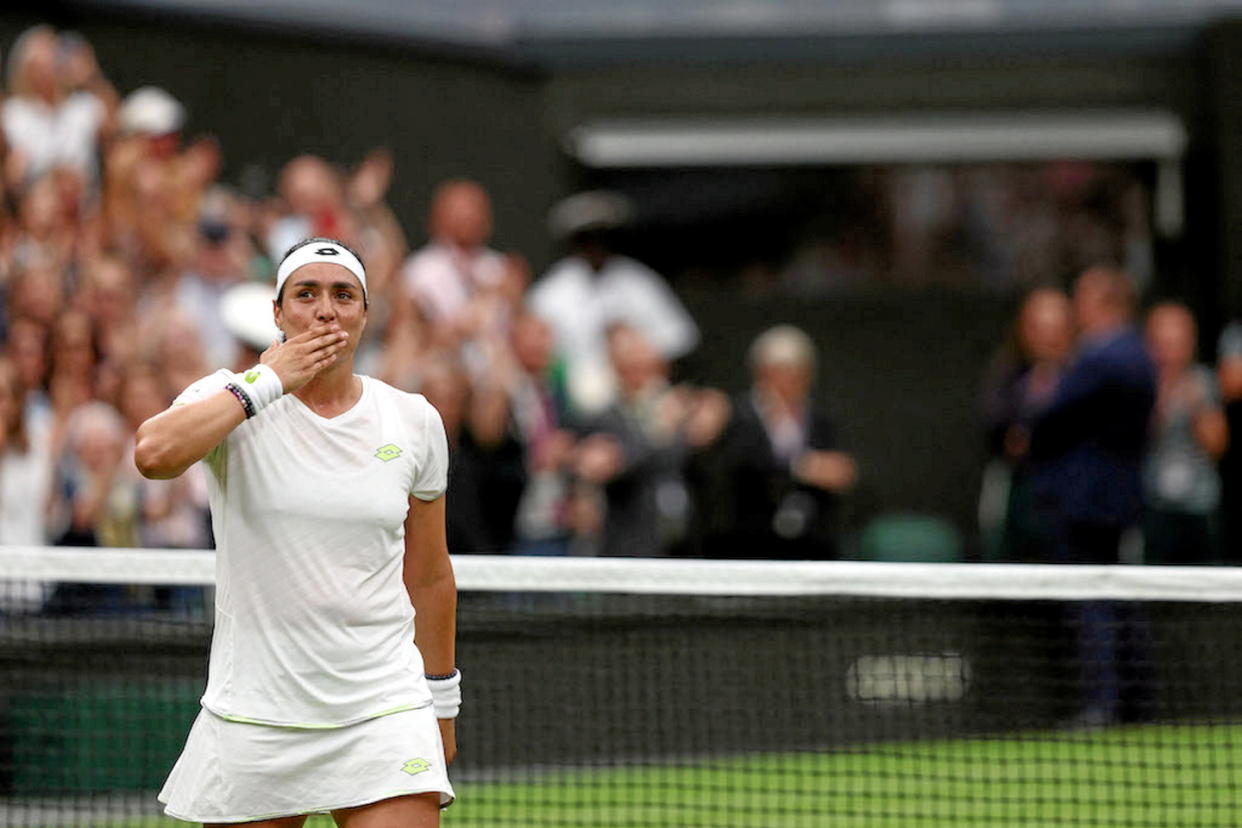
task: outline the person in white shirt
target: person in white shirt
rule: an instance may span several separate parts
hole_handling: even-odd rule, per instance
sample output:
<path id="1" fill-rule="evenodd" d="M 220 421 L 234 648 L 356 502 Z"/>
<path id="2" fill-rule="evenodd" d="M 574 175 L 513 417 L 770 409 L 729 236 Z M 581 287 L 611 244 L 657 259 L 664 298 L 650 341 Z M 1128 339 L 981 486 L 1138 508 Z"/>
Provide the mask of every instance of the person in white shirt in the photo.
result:
<path id="1" fill-rule="evenodd" d="M 438 341 L 452 346 L 476 332 L 470 328 L 482 321 L 471 318 L 480 311 L 476 306 L 481 296 L 499 289 L 505 276 L 505 256 L 485 245 L 492 231 L 491 199 L 481 185 L 471 180 L 455 179 L 442 183 L 434 194 L 429 220 L 430 242 L 412 255 L 403 266 L 401 275 L 406 301 L 412 303 L 412 310 L 431 325 Z"/>
<path id="2" fill-rule="evenodd" d="M 64 167 L 74 171 L 90 186 L 98 177 L 98 143 L 100 137 L 110 126 L 116 95 L 100 73 L 90 46 L 77 35 L 59 35 L 49 26 L 38 26 L 24 32 L 14 44 L 9 61 L 10 95 L 0 108 L 0 125 L 10 149 L 10 156 L 6 163 L 6 177 L 10 185 L 19 188 L 58 168 Z"/>
<path id="3" fill-rule="evenodd" d="M 698 343 L 700 333 L 692 318 L 663 278 L 642 263 L 614 252 L 613 237 L 616 231 L 629 223 L 632 209 L 627 199 L 613 192 L 593 191 L 574 195 L 554 207 L 549 221 L 554 235 L 569 242 L 572 253 L 559 261 L 533 286 L 528 296 L 528 307 L 554 329 L 558 356 L 565 362 L 569 397 L 576 414 L 590 416 L 601 412 L 616 399 L 616 382 L 609 359 L 607 333 L 610 326 L 619 322 L 638 330 L 667 361 L 687 355 Z"/>
<path id="4" fill-rule="evenodd" d="M 338 825 L 434 826 L 454 795 L 446 770 L 456 751 L 454 722 L 460 702 L 460 674 L 455 667 L 456 588 L 445 539 L 446 439 L 439 415 L 424 398 L 353 373 L 354 354 L 367 320 L 366 272 L 356 254 L 334 239 L 313 238 L 291 248 L 278 267 L 274 317 L 285 338 L 264 352 L 260 364 L 237 374 L 223 369 L 193 384 L 166 410 L 143 423 L 137 433 L 134 462 L 147 478 L 173 478 L 201 459 L 207 467 L 217 555 L 216 626 L 203 708 L 161 795 L 167 814 L 207 824 L 250 822 L 272 828 L 299 828 L 311 812 L 331 812 Z"/>

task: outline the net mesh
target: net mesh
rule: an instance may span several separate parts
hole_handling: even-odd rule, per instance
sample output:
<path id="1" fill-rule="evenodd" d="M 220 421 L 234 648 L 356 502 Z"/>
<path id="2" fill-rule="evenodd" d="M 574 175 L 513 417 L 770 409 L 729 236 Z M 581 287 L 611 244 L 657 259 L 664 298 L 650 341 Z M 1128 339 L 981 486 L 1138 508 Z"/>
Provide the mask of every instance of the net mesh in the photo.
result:
<path id="1" fill-rule="evenodd" d="M 466 681 L 454 781 L 460 799 L 444 816 L 445 826 L 778 826 L 1233 826 L 1239 822 L 1242 780 L 1242 571 L 1227 569 L 532 559 L 459 557 L 459 658 Z M 166 824 L 154 796 L 180 750 L 203 688 L 211 630 L 211 554 L 101 550 L 0 549 L 0 826 L 150 826 Z"/>

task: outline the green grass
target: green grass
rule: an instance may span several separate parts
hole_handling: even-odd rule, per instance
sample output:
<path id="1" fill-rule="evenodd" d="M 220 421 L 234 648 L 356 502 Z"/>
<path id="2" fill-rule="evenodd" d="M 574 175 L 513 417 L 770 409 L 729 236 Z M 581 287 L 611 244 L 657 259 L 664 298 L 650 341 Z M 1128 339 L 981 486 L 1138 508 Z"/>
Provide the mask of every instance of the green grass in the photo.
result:
<path id="1" fill-rule="evenodd" d="M 444 815 L 443 828 L 837 828 L 955 828 L 959 826 L 1175 826 L 1179 828 L 1235 827 L 1242 823 L 1242 728 L 1215 726 L 1134 726 L 1095 731 L 1029 733 L 1001 738 L 884 744 L 847 751 L 781 754 L 691 763 L 556 774 L 518 783 L 458 783 L 459 801 Z M 307 825 L 325 828 L 333 823 L 325 817 L 314 817 Z"/>
<path id="2" fill-rule="evenodd" d="M 976 826 L 1110 825 L 1235 826 L 1242 824 L 1242 728 L 1206 727 L 1126 727 L 1094 732 L 1028 734 L 1023 738 L 956 740 L 892 744 L 847 752 L 773 755 L 704 763 L 567 774 L 528 784 L 460 784 L 459 801 L 444 817 L 445 828 L 487 828 L 503 826 L 588 826 L 595 828 L 654 828 L 658 826 L 699 826 L 717 828 L 826 828 L 863 825 L 873 828 Z"/>

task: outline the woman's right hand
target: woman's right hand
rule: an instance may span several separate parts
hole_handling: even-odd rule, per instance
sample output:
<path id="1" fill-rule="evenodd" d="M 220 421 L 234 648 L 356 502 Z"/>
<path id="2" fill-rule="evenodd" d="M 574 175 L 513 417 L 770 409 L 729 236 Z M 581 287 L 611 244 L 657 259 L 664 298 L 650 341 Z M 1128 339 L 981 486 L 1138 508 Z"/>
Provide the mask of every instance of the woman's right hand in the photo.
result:
<path id="1" fill-rule="evenodd" d="M 332 366 L 347 346 L 349 335 L 334 322 L 307 330 L 283 342 L 275 342 L 260 356 L 260 362 L 271 367 L 281 379 L 284 393 L 291 393 L 301 388 L 322 371 Z"/>

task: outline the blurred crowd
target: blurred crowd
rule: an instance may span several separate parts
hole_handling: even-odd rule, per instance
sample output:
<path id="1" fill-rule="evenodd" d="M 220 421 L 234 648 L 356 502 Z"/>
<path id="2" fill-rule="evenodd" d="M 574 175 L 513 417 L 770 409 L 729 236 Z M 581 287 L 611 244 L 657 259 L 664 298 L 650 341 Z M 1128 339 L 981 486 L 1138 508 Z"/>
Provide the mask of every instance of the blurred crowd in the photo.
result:
<path id="1" fill-rule="evenodd" d="M 1134 277 L 1120 270 L 1098 267 L 1083 271 L 1067 293 L 1055 286 L 1029 291 L 984 386 L 984 409 L 991 460 L 984 477 L 980 514 L 987 559 L 1024 562 L 1190 564 L 1242 564 L 1242 324 L 1227 325 L 1217 343 L 1214 368 L 1199 358 L 1200 334 L 1195 316 L 1187 304 L 1174 300 L 1156 301 L 1141 314 Z"/>
<path id="2" fill-rule="evenodd" d="M 457 553 L 822 558 L 840 556 L 839 503 L 854 487 L 859 470 L 813 393 L 817 354 L 807 333 L 785 324 L 766 330 L 749 346 L 750 387 L 738 396 L 678 380 L 674 366 L 700 343 L 699 328 L 661 276 L 617 250 L 618 234 L 633 220 L 630 202 L 608 191 L 580 193 L 555 206 L 548 227 L 566 255 L 536 277 L 521 253 L 491 249 L 492 211 L 488 191 L 468 178 L 444 181 L 426 207 L 425 244 L 414 249 L 386 201 L 395 159 L 379 148 L 347 168 L 308 154 L 287 161 L 270 196 L 248 196 L 221 183 L 222 149 L 212 137 L 185 138 L 185 106 L 158 86 L 117 93 L 81 36 L 40 26 L 25 32 L 9 49 L 0 119 L 0 544 L 206 548 L 212 543 L 205 482 L 198 467 L 169 482 L 141 479 L 130 460 L 134 430 L 195 380 L 220 367 L 247 368 L 272 341 L 272 266 L 290 245 L 310 235 L 338 238 L 360 251 L 372 300 L 357 370 L 428 397 L 443 416 L 452 451 L 448 517 L 451 550 Z M 1139 289 L 1150 275 L 1088 267 L 1072 285 L 1031 290 L 984 385 L 990 459 L 980 505 L 985 560 L 1202 563 L 1238 560 L 1242 509 L 1242 420 L 1242 326 L 1223 332 L 1213 370 L 1196 359 L 1197 321 L 1185 304 L 1161 301 L 1139 317 Z"/>
<path id="3" fill-rule="evenodd" d="M 0 544 L 188 548 L 212 546 L 205 482 L 199 467 L 167 482 L 141 479 L 130 460 L 136 425 L 164 408 L 186 385 L 220 367 L 247 368 L 271 342 L 272 265 L 292 243 L 309 236 L 337 237 L 361 252 L 372 299 L 357 370 L 428 397 L 442 414 L 452 450 L 448 519 L 451 551 L 465 553 L 821 558 L 835 556 L 837 501 L 855 484 L 856 466 L 811 395 L 817 354 L 805 332 L 784 325 L 766 331 L 750 347 L 751 387 L 739 397 L 674 380 L 672 365 L 699 342 L 698 328 L 661 276 L 615 250 L 615 232 L 629 221 L 629 203 L 609 192 L 582 193 L 558 205 L 548 221 L 568 254 L 535 280 L 523 255 L 491 249 L 492 209 L 486 189 L 466 178 L 442 182 L 427 208 L 427 243 L 415 250 L 385 201 L 395 159 L 380 148 L 346 169 L 307 154 L 287 161 L 270 197 L 249 198 L 221 183 L 222 149 L 212 137 L 185 138 L 185 106 L 157 86 L 118 94 L 81 36 L 40 26 L 24 33 L 9 50 L 6 95 L 0 108 L 4 200 L 0 215 Z"/>

